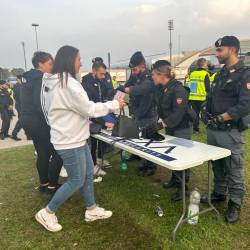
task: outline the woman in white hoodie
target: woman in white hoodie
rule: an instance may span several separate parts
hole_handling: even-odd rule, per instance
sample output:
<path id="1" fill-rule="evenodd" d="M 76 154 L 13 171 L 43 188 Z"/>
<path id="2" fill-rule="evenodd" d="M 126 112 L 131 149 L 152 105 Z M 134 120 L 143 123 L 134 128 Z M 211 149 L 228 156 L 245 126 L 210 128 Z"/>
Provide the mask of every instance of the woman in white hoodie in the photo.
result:
<path id="1" fill-rule="evenodd" d="M 112 216 L 112 212 L 99 207 L 96 204 L 94 195 L 93 178 L 93 169 L 94 167 L 87 141 L 90 135 L 89 128 L 89 117 L 101 117 L 111 112 L 113 112 L 124 106 L 124 100 L 115 100 L 104 103 L 95 103 L 89 100 L 87 95 L 80 83 L 76 79 L 76 75 L 79 71 L 81 65 L 79 52 L 76 48 L 69 46 L 63 46 L 57 53 L 54 64 L 52 74 L 44 74 L 41 96 L 41 102 L 46 119 L 51 128 L 51 141 L 58 153 L 61 157 L 68 174 L 67 182 L 62 185 L 57 191 L 47 206 L 39 211 L 35 216 L 36 220 L 48 230 L 54 232 L 59 231 L 63 228 L 58 222 L 55 212 L 75 191 L 79 190 L 84 200 L 86 208 L 85 217 L 85 221 L 93 221 L 99 219 L 105 219 Z"/>

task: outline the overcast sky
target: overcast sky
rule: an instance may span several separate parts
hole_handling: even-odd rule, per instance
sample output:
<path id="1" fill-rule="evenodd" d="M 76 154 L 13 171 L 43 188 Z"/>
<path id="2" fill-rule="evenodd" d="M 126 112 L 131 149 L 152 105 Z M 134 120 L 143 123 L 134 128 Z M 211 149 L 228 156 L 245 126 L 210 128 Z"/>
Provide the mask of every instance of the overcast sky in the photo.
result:
<path id="1" fill-rule="evenodd" d="M 1 36 L 0 49 L 0 67 L 24 67 L 21 41 L 25 41 L 28 67 L 31 67 L 30 59 L 36 48 L 35 41 L 35 34 L 31 23 L 37 23 L 41 26 L 38 29 L 39 50 L 50 52 L 54 56 L 59 47 L 67 44 L 75 46 L 80 49 L 83 67 L 89 68 L 91 57 L 101 56 L 107 61 L 107 53 L 111 51 L 111 63 L 115 64 L 118 60 L 129 58 L 131 54 L 137 50 L 141 50 L 146 55 L 168 51 L 169 36 L 167 23 L 169 19 L 174 19 L 173 49 L 175 54 L 178 50 L 178 35 L 180 34 L 181 50 L 196 49 L 204 48 L 213 44 L 216 39 L 224 35 L 235 35 L 242 39 L 250 38 L 250 0 L 122 0 L 16 0 L 0 0 L 0 32 Z"/>

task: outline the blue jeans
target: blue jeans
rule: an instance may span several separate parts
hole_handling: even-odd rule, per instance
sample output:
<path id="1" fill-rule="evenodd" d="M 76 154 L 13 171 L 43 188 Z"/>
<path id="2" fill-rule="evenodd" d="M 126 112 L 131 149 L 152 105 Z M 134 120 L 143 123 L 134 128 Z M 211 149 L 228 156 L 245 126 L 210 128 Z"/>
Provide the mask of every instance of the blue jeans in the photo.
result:
<path id="1" fill-rule="evenodd" d="M 59 154 L 63 161 L 64 166 L 67 172 L 68 176 L 67 182 L 64 183 L 56 192 L 51 200 L 48 205 L 49 210 L 55 212 L 75 191 L 79 190 L 85 202 L 86 209 L 94 208 L 96 206 L 94 194 L 93 175 L 93 169 L 94 167 L 93 162 L 88 145 L 88 144 L 78 148 L 62 150 L 57 150 L 58 155 Z"/>

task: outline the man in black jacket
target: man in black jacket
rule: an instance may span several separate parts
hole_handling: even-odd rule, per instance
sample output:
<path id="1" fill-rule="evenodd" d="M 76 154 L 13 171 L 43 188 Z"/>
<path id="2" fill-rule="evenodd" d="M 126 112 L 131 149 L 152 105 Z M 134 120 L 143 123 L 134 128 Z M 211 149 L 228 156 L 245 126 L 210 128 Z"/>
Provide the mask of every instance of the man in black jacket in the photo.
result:
<path id="1" fill-rule="evenodd" d="M 46 121 L 42 110 L 40 98 L 43 74 L 46 73 L 50 73 L 53 66 L 53 59 L 51 55 L 45 52 L 38 51 L 34 53 L 32 60 L 33 67 L 35 68 L 23 74 L 23 83 L 22 83 L 20 99 L 21 105 L 21 124 L 27 135 L 32 138 L 37 154 L 37 168 L 40 180 L 39 191 L 43 194 L 53 195 L 58 187 L 58 181 L 59 175 L 62 165 L 62 160 L 55 150 L 50 140 L 50 128 Z"/>
<path id="2" fill-rule="evenodd" d="M 153 66 L 152 77 L 156 85 L 160 85 L 163 87 L 162 92 L 158 99 L 158 109 L 160 120 L 160 127 L 164 127 L 166 130 L 166 134 L 173 136 L 190 140 L 193 131 L 191 122 L 188 114 L 189 104 L 188 98 L 189 94 L 187 90 L 183 87 L 182 83 L 174 79 L 169 62 L 164 60 L 158 60 Z M 182 175 L 182 171 L 172 171 L 172 175 L 171 180 L 163 185 L 166 188 L 177 187 L 177 192 L 172 195 L 172 201 L 178 201 L 182 199 L 182 192 L 181 185 Z M 189 180 L 190 170 L 185 170 L 186 184 Z"/>
<path id="3" fill-rule="evenodd" d="M 131 116 L 135 119 L 137 123 L 140 128 L 144 128 L 153 124 L 157 124 L 158 115 L 154 96 L 155 90 L 154 84 L 151 78 L 150 72 L 148 70 L 146 66 L 146 61 L 140 50 L 132 55 L 129 64 L 131 71 L 131 75 L 129 79 L 124 86 L 120 86 L 116 89 L 129 94 L 129 109 Z M 147 176 L 155 174 L 156 167 L 154 163 L 144 160 L 138 170 L 138 175 L 143 176 Z"/>
<path id="4" fill-rule="evenodd" d="M 87 93 L 90 100 L 94 102 L 103 102 L 114 99 L 114 92 L 111 83 L 110 86 L 106 79 L 107 75 L 106 66 L 102 61 L 98 60 L 93 62 L 92 68 L 92 72 L 88 74 L 82 78 L 82 85 Z M 94 169 L 94 175 L 104 175 L 107 173 L 103 170 L 102 170 L 100 165 L 103 154 L 105 144 L 101 142 L 96 139 L 91 137 L 91 152 L 95 168 Z M 111 129 L 114 127 L 114 123 L 108 121 L 103 118 L 94 118 L 90 120 L 95 124 L 99 124 L 103 128 L 107 128 Z M 106 160 L 103 165 L 111 165 Z M 96 155 L 96 150 L 97 152 L 97 158 Z"/>
<path id="5" fill-rule="evenodd" d="M 9 94 L 7 90 L 8 87 L 6 81 L 2 80 L 0 80 L 0 110 L 2 122 L 2 125 L 0 133 L 0 139 L 4 140 L 5 138 L 10 137 L 8 133 L 10 126 L 11 119 L 13 111 L 13 101 Z"/>

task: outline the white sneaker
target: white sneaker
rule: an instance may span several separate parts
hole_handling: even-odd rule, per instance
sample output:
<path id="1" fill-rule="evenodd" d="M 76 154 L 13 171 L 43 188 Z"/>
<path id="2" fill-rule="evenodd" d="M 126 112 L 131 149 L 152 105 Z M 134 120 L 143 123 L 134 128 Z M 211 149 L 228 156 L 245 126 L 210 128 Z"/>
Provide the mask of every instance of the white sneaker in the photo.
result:
<path id="1" fill-rule="evenodd" d="M 60 173 L 60 177 L 67 178 L 68 176 L 66 169 L 62 166 Z"/>
<path id="2" fill-rule="evenodd" d="M 97 176 L 102 176 L 106 175 L 106 172 L 105 171 L 101 169 L 99 165 L 95 165 L 94 168 L 94 175 Z"/>
<path id="3" fill-rule="evenodd" d="M 52 214 L 47 212 L 45 208 L 44 208 L 37 212 L 35 216 L 35 217 L 38 222 L 45 227 L 48 231 L 53 232 L 61 231 L 62 227 L 58 222 L 56 215 L 53 212 Z"/>
<path id="4" fill-rule="evenodd" d="M 106 219 L 111 217 L 112 215 L 112 211 L 105 210 L 104 208 L 101 208 L 97 206 L 97 207 L 91 210 L 86 210 L 85 215 L 85 221 L 88 222 L 94 221 L 100 219 Z"/>
<path id="5" fill-rule="evenodd" d="M 112 167 L 111 163 L 107 160 L 103 160 L 103 167 Z M 97 158 L 97 163 L 100 167 L 102 164 L 102 159 L 101 158 Z"/>

